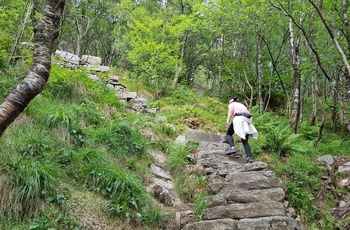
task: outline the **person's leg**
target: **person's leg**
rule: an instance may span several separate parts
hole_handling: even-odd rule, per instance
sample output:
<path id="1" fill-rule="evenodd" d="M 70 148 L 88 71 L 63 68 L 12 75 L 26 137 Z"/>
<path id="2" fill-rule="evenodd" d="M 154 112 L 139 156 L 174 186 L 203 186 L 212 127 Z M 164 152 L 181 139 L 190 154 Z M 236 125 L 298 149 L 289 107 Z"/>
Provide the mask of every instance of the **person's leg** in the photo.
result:
<path id="1" fill-rule="evenodd" d="M 244 147 L 247 157 L 247 163 L 252 163 L 253 161 L 251 157 L 251 149 L 249 144 L 248 142 L 249 136 L 247 133 L 246 138 L 247 139 L 242 139 L 242 143 Z"/>
<path id="2" fill-rule="evenodd" d="M 230 146 L 230 148 L 228 152 L 225 154 L 232 154 L 236 152 L 235 148 L 234 147 L 234 141 L 233 137 L 234 131 L 232 121 L 227 131 L 226 135 L 227 141 Z"/>

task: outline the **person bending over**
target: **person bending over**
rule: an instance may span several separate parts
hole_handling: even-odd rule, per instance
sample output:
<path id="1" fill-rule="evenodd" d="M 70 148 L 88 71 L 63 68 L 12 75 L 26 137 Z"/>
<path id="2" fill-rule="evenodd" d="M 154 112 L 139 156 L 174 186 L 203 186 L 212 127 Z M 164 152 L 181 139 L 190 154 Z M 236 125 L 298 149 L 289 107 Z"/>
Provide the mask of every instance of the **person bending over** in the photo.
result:
<path id="1" fill-rule="evenodd" d="M 236 151 L 234 144 L 233 134 L 236 133 L 242 139 L 242 143 L 244 147 L 247 158 L 247 163 L 252 163 L 253 161 L 251 154 L 250 144 L 249 146 L 248 140 L 250 136 L 255 139 L 259 138 L 258 137 L 258 133 L 252 122 L 254 121 L 251 114 L 248 110 L 246 106 L 239 102 L 237 97 L 233 97 L 229 102 L 228 109 L 228 113 L 227 118 L 226 125 L 228 129 L 226 135 L 228 144 L 230 145 L 230 148 L 226 155 L 231 155 L 237 152 Z M 233 118 L 232 120 L 231 122 L 231 118 Z"/>

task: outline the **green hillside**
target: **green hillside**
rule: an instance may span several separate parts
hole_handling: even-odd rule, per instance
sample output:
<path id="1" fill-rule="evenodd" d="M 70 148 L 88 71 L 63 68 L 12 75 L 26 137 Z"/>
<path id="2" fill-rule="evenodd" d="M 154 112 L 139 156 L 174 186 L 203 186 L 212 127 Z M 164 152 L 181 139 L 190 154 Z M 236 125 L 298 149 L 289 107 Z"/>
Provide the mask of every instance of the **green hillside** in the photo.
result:
<path id="1" fill-rule="evenodd" d="M 289 207 L 293 207 L 298 219 L 307 230 L 326 229 L 350 229 L 350 176 L 339 171 L 339 167 L 350 161 L 350 45 L 349 0 L 309 1 L 245 0 L 190 0 L 135 1 L 129 0 L 0 0 L 0 230 L 83 229 L 165 229 L 177 220 L 177 209 L 164 206 L 148 190 L 154 176 L 150 169 L 159 154 L 165 157 L 164 169 L 171 174 L 174 189 L 184 204 L 188 205 L 197 219 L 202 219 L 205 208 L 204 198 L 209 194 L 208 177 L 195 168 L 197 143 L 190 142 L 183 146 L 176 144 L 176 139 L 190 129 L 216 134 L 226 134 L 227 102 L 235 95 L 251 110 L 259 136 L 259 140 L 249 140 L 254 161 L 264 161 L 284 183 Z M 112 89 L 105 84 L 113 76 L 118 76 L 120 82 L 139 97 L 147 100 L 149 109 L 154 108 L 155 113 L 131 111 L 133 100 L 125 104 L 118 99 L 116 89 Z M 53 55 L 54 51 L 63 51 L 76 58 L 66 69 L 60 65 L 65 57 Z M 328 164 L 318 158 L 328 155 L 336 162 Z M 109 67 L 104 73 L 91 71 L 97 66 Z M 98 58 L 97 62 L 87 63 L 87 56 Z M 90 78 L 90 74 L 98 74 L 99 82 Z M 243 147 L 236 135 L 237 148 Z"/>
<path id="2" fill-rule="evenodd" d="M 81 229 L 81 220 L 90 218 L 107 229 L 128 229 L 143 228 L 160 229 L 174 218 L 173 213 L 164 213 L 147 191 L 146 186 L 152 176 L 147 166 L 155 159 L 149 154 L 150 150 L 160 151 L 168 156 L 167 167 L 175 179 L 178 193 L 184 201 L 192 205 L 196 214 L 200 219 L 202 206 L 201 201 L 206 193 L 204 176 L 199 174 L 195 178 L 187 177 L 186 165 L 194 163 L 190 150 L 196 146 L 178 147 L 173 140 L 189 128 L 196 129 L 212 133 L 225 133 L 226 102 L 202 92 L 180 86 L 175 89 L 170 89 L 161 97 L 156 100 L 152 91 L 121 75 L 120 81 L 132 91 L 137 91 L 149 100 L 149 108 L 157 108 L 157 114 L 131 113 L 120 103 L 115 91 L 102 83 L 91 80 L 85 70 L 81 69 L 72 70 L 53 65 L 50 78 L 43 92 L 32 101 L 26 109 L 5 132 L 0 140 L 1 150 L 1 225 L 1 229 Z M 250 141 L 254 158 L 267 162 L 285 182 L 289 190 L 288 197 L 289 201 L 303 217 L 303 221 L 310 226 L 317 226 L 325 221 L 336 226 L 336 221 L 327 210 L 332 208 L 340 197 L 346 195 L 348 191 L 335 188 L 328 193 L 324 201 L 320 190 L 322 186 L 320 178 L 324 170 L 321 164 L 311 160 L 324 154 L 343 155 L 349 156 L 350 141 L 326 130 L 322 141 L 316 146 L 314 140 L 317 136 L 318 127 L 302 123 L 299 135 L 293 134 L 286 118 L 270 113 L 259 116 L 253 108 L 254 121 L 259 133 L 259 139 Z M 7 69 L 0 81 L 5 92 L 22 77 L 25 70 L 16 67 Z M 147 138 L 143 133 L 154 133 L 158 138 Z M 109 75 L 101 75 L 101 82 L 105 82 Z M 322 199 L 323 205 L 317 204 L 318 199 Z M 338 180 L 341 175 L 335 175 Z"/>

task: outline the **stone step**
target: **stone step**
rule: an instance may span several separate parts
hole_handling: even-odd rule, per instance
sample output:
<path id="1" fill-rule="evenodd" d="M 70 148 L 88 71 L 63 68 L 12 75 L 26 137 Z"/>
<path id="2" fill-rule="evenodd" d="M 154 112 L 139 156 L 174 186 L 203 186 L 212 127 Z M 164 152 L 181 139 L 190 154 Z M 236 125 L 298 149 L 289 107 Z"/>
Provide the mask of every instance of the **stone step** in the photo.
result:
<path id="1" fill-rule="evenodd" d="M 256 162 L 247 164 L 244 156 L 227 156 L 228 145 L 224 143 L 215 143 L 202 141 L 197 153 L 197 164 L 202 166 L 209 178 L 208 187 L 212 195 L 206 197 L 204 201 L 207 208 L 203 212 L 203 220 L 185 225 L 182 230 L 219 230 L 234 229 L 251 230 L 255 229 L 274 230 L 298 230 L 302 229 L 294 218 L 291 217 L 292 212 L 287 209 L 284 202 L 286 189 L 281 180 L 277 177 L 273 171 L 268 170 L 267 164 L 263 162 Z"/>
<path id="2" fill-rule="evenodd" d="M 204 218 L 202 218 L 206 220 L 219 219 L 228 218 L 235 219 L 252 218 L 256 218 L 272 216 L 286 216 L 286 211 L 283 203 L 269 200 L 271 201 L 266 201 L 247 203 L 237 203 L 214 207 L 205 209 L 204 212 Z"/>
<path id="3" fill-rule="evenodd" d="M 234 190 L 230 191 L 225 194 L 220 194 L 209 196 L 205 198 L 205 203 L 207 207 L 212 207 L 220 205 L 224 205 L 232 203 L 247 203 L 263 201 L 270 201 L 268 200 L 279 202 L 283 202 L 283 201 L 285 197 L 285 193 L 284 189 L 280 188 L 268 188 L 270 189 L 254 190 L 245 191 L 239 190 Z"/>
<path id="4" fill-rule="evenodd" d="M 225 219 L 209 220 L 192 223 L 184 226 L 183 230 L 242 230 L 250 230 L 254 229 L 273 230 L 295 230 L 300 229 L 297 223 L 293 218 L 285 216 L 271 216 L 273 217 L 268 217 L 249 219 L 233 220 L 235 219 Z"/>

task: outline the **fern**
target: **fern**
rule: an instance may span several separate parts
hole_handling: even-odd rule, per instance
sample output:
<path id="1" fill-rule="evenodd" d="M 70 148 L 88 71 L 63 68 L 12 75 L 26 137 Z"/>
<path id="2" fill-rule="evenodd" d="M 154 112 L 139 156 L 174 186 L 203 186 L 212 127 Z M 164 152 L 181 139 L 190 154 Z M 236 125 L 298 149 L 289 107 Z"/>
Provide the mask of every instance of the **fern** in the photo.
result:
<path id="1" fill-rule="evenodd" d="M 288 125 L 286 126 L 282 124 L 279 125 L 275 127 L 271 127 L 266 130 L 268 130 L 266 136 L 266 142 L 263 147 L 265 149 L 272 153 L 278 154 L 281 156 L 285 156 L 295 151 L 297 152 L 304 151 L 303 148 L 299 148 L 301 147 L 297 145 L 300 135 L 296 134 L 293 134 L 289 126 Z"/>

